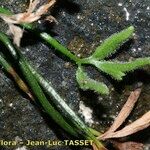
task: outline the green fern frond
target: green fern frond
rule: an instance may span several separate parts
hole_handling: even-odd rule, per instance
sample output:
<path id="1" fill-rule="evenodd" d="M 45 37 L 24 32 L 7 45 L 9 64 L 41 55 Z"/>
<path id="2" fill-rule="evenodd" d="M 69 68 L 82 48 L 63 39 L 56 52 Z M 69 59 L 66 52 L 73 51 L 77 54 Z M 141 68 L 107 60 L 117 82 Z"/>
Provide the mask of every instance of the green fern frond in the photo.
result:
<path id="1" fill-rule="evenodd" d="M 109 94 L 109 90 L 108 88 L 104 83 L 96 81 L 88 77 L 87 73 L 84 72 L 81 66 L 79 66 L 76 73 L 76 78 L 79 85 L 81 89 L 86 90 L 91 89 L 89 90 L 94 90 L 94 91 L 99 93 L 102 94 Z"/>

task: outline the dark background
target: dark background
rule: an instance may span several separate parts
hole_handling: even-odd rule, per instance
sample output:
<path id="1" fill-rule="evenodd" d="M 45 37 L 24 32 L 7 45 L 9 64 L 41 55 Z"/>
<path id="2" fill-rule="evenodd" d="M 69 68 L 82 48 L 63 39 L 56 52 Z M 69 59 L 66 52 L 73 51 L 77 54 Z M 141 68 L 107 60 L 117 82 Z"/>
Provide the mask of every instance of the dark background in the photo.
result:
<path id="1" fill-rule="evenodd" d="M 118 50 L 117 54 L 113 55 L 110 59 L 114 59 L 124 61 L 140 57 L 150 57 L 150 0 L 83 0 L 85 1 L 77 0 L 58 0 L 55 6 L 51 11 L 51 14 L 56 18 L 59 23 L 58 25 L 53 24 L 49 25 L 43 21 L 39 26 L 42 30 L 46 30 L 49 32 L 64 45 L 71 49 L 72 52 L 81 57 L 89 56 L 96 47 L 105 39 L 110 35 L 123 29 L 132 24 L 135 28 L 135 38 L 126 43 Z M 22 52 L 45 78 L 52 82 L 54 87 L 67 102 L 72 109 L 78 113 L 80 100 L 93 111 L 93 118 L 94 122 L 92 126 L 100 130 L 104 130 L 110 126 L 113 120 L 127 99 L 131 91 L 135 89 L 139 84 L 143 83 L 143 88 L 142 93 L 136 106 L 131 115 L 128 119 L 127 123 L 136 119 L 142 115 L 150 109 L 149 103 L 150 97 L 150 67 L 145 67 L 137 71 L 130 73 L 119 83 L 113 80 L 104 74 L 100 73 L 92 67 L 88 66 L 86 68 L 90 76 L 98 80 L 103 81 L 109 86 L 111 92 L 109 96 L 102 96 L 90 91 L 84 92 L 78 88 L 75 78 L 75 74 L 76 68 L 75 64 L 62 55 L 58 53 L 52 48 L 30 33 L 25 32 L 21 45 Z M 55 124 L 32 103 L 28 99 L 17 87 L 10 77 L 0 69 L 0 139 L 12 140 L 19 139 L 26 140 L 30 139 L 35 140 L 39 140 L 72 139 Z M 22 12 L 28 7 L 28 0 L 1 0 L 0 5 L 6 7 L 15 12 Z M 150 130 L 147 129 L 130 137 L 131 140 L 143 142 L 145 143 L 145 149 L 149 149 L 149 136 Z M 7 26 L 1 20 L 0 25 L 0 31 L 7 31 Z M 27 148 L 27 149 L 46 150 L 49 148 L 44 147 Z M 52 149 L 60 149 L 64 150 L 75 149 L 70 147 L 62 148 L 61 147 Z M 0 149 L 6 150 L 16 148 L 2 147 Z M 84 119 L 83 115 L 79 114 Z"/>

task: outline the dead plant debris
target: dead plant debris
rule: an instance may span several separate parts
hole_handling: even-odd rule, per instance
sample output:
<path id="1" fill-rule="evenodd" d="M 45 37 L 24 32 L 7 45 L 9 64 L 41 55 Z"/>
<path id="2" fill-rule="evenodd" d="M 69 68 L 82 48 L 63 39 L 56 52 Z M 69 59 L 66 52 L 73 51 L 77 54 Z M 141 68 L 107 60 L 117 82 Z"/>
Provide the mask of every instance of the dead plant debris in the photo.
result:
<path id="1" fill-rule="evenodd" d="M 144 149 L 144 145 L 141 143 L 139 143 L 130 141 L 128 142 L 113 142 L 114 149 L 115 147 L 116 149 L 117 150 L 143 150 Z"/>
<path id="2" fill-rule="evenodd" d="M 8 24 L 9 28 L 9 34 L 10 32 L 13 36 L 13 40 L 15 44 L 19 47 L 20 46 L 20 42 L 23 35 L 23 29 L 16 25 L 26 23 L 30 23 L 34 22 L 38 20 L 45 14 L 46 14 L 49 9 L 50 8 L 55 4 L 56 0 L 48 0 L 47 4 L 44 4 L 38 8 L 37 7 L 41 0 L 30 0 L 30 3 L 28 9 L 27 8 L 26 12 L 16 14 L 12 15 L 8 15 L 0 14 L 0 17 Z M 47 20 L 51 22 L 56 22 L 56 19 L 52 16 L 47 16 L 46 19 Z"/>
<path id="3" fill-rule="evenodd" d="M 149 111 L 142 116 L 140 118 L 126 126 L 122 129 L 118 131 L 117 130 L 123 123 L 130 114 L 134 107 L 139 97 L 141 92 L 141 88 L 139 88 L 132 92 L 131 93 L 127 101 L 124 105 L 119 114 L 116 118 L 112 126 L 103 134 L 98 137 L 98 139 L 102 140 L 106 140 L 110 139 L 113 140 L 113 143 L 115 147 L 117 147 L 118 150 L 127 150 L 125 149 L 132 150 L 143 150 L 143 144 L 130 141 L 126 142 L 119 142 L 115 141 L 116 138 L 120 138 L 125 137 L 129 135 L 133 134 L 146 128 L 150 126 L 150 111 Z"/>

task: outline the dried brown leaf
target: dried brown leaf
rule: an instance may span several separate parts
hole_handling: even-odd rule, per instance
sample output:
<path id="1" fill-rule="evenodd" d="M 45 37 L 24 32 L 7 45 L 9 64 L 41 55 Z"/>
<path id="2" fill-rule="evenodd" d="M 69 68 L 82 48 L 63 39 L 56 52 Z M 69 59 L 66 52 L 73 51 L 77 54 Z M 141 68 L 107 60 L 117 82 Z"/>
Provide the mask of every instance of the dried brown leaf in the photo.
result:
<path id="1" fill-rule="evenodd" d="M 97 144 L 92 143 L 94 144 L 92 144 L 93 150 L 108 150 L 104 147 L 100 147 L 99 149 L 96 145 Z"/>
<path id="2" fill-rule="evenodd" d="M 55 22 L 57 25 L 58 23 L 58 21 L 52 16 L 48 16 L 44 19 L 46 20 L 50 22 L 50 23 Z"/>
<path id="3" fill-rule="evenodd" d="M 1 18 L 7 23 L 15 24 L 26 23 L 31 23 L 36 21 L 42 17 L 42 15 L 46 14 L 49 8 L 53 6 L 55 4 L 56 0 L 48 0 L 48 3 L 41 6 L 35 11 L 36 8 L 38 3 L 41 1 L 37 0 L 33 0 L 35 1 L 30 0 L 29 8 L 28 8 L 26 12 L 22 13 L 14 14 L 16 15 L 8 15 L 0 14 Z"/>
<path id="4" fill-rule="evenodd" d="M 31 0 L 30 0 L 29 7 L 27 10 L 28 13 L 32 13 L 36 8 L 37 6 L 40 2 L 40 0 L 33 0 L 35 1 Z"/>
<path id="5" fill-rule="evenodd" d="M 23 35 L 23 30 L 19 27 L 15 25 L 11 24 L 9 24 L 9 31 L 12 35 L 13 33 L 14 39 L 13 37 L 13 42 L 19 47 L 20 46 L 20 42 Z"/>
<path id="6" fill-rule="evenodd" d="M 11 27 L 10 32 L 11 30 L 14 37 L 14 41 L 17 46 L 20 46 L 20 39 L 22 38 L 21 33 L 23 36 L 23 31 L 20 30 L 22 29 L 18 27 L 18 28 L 14 25 L 13 24 L 30 23 L 34 22 L 38 20 L 42 17 L 42 15 L 46 14 L 49 8 L 50 8 L 55 4 L 56 0 L 48 0 L 47 4 L 45 4 L 41 6 L 36 10 L 37 5 L 40 3 L 40 0 L 30 0 L 30 3 L 28 8 L 26 12 L 20 13 L 13 15 L 8 15 L 0 14 L 0 17 L 9 25 L 10 29 Z M 53 18 L 55 17 L 51 17 L 51 22 L 54 21 L 55 21 L 57 20 Z M 19 33 L 16 33 L 16 32 L 18 29 Z"/>
<path id="7" fill-rule="evenodd" d="M 141 92 L 141 89 L 138 89 L 131 93 L 127 101 L 120 112 L 118 116 L 115 120 L 113 124 L 108 131 L 103 134 L 97 138 L 104 140 L 114 138 L 120 138 L 133 134 L 146 128 L 150 126 L 150 110 L 141 117 L 132 123 L 126 126 L 122 129 L 118 131 L 116 131 L 129 115 L 133 108 Z"/>
<path id="8" fill-rule="evenodd" d="M 114 132 L 110 133 L 105 136 L 102 137 L 102 139 L 118 138 L 124 137 L 135 133 L 144 129 L 150 126 L 150 111 L 148 111 L 148 112 L 143 115 L 143 116 L 132 123 L 123 128 L 123 129 L 116 132 Z"/>
<path id="9" fill-rule="evenodd" d="M 144 145 L 141 143 L 134 142 L 130 141 L 131 142 L 113 142 L 113 146 L 118 150 L 143 150 L 144 149 Z"/>
<path id="10" fill-rule="evenodd" d="M 114 132 L 119 128 L 129 115 L 133 109 L 135 104 L 137 101 L 141 92 L 141 89 L 139 88 L 134 91 L 132 92 L 131 93 L 127 101 L 124 105 L 120 112 L 116 118 L 114 122 L 107 132 L 106 131 L 103 135 L 102 134 L 99 138 L 103 139 L 102 138 L 106 137 Z"/>
<path id="11" fill-rule="evenodd" d="M 141 89 L 139 88 L 132 92 L 131 93 L 127 101 L 121 110 L 119 114 L 116 118 L 113 124 L 110 128 L 109 130 L 113 132 L 114 131 L 115 131 L 119 128 L 129 115 L 133 109 L 135 105 L 135 104 L 137 101 L 141 92 Z"/>
<path id="12" fill-rule="evenodd" d="M 31 100 L 35 100 L 34 99 L 27 85 L 26 84 L 20 77 L 13 68 L 10 67 L 8 70 L 8 71 L 12 76 L 18 85 L 21 90 L 23 91 L 29 96 Z"/>
<path id="13" fill-rule="evenodd" d="M 43 5 L 40 7 L 39 8 L 36 12 L 35 14 L 39 16 L 40 14 L 40 16 L 46 13 L 47 13 L 48 9 L 54 5 L 56 1 L 57 0 L 48 0 L 49 2 L 47 4 Z"/>

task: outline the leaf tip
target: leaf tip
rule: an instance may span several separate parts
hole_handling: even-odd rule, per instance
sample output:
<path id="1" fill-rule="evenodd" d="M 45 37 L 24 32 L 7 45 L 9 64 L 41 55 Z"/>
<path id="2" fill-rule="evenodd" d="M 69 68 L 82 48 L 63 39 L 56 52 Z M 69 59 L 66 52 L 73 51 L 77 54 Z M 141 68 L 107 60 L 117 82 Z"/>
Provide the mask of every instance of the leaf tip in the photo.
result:
<path id="1" fill-rule="evenodd" d="M 131 26 L 127 29 L 129 30 L 133 32 L 134 32 L 135 29 L 134 26 Z"/>

